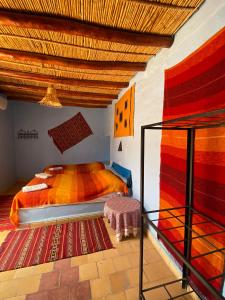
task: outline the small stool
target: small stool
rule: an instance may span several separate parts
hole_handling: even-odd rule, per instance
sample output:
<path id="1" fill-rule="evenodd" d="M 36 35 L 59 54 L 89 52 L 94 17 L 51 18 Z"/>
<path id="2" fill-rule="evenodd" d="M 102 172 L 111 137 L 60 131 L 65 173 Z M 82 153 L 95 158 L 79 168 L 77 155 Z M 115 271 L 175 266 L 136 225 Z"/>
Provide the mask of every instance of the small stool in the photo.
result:
<path id="1" fill-rule="evenodd" d="M 140 227 L 140 205 L 139 201 L 133 198 L 125 197 L 115 197 L 106 201 L 104 208 L 104 215 L 110 223 L 111 228 L 116 231 L 116 235 L 117 241 L 121 241 L 123 236 L 128 237 L 132 233 L 135 237 L 139 231 Z"/>

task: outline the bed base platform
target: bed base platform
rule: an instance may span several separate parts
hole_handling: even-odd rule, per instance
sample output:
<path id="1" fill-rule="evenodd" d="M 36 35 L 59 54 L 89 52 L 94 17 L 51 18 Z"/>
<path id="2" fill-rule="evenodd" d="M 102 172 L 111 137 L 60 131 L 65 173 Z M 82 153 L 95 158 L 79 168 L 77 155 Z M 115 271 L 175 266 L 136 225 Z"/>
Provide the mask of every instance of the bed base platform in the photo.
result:
<path id="1" fill-rule="evenodd" d="M 70 218 L 72 219 L 77 218 L 99 215 L 103 215 L 104 202 L 97 202 L 93 203 L 83 203 L 78 205 L 76 204 L 63 205 L 59 205 L 44 207 L 30 208 L 20 209 L 19 214 L 20 221 L 20 225 L 33 223 L 48 222 Z"/>

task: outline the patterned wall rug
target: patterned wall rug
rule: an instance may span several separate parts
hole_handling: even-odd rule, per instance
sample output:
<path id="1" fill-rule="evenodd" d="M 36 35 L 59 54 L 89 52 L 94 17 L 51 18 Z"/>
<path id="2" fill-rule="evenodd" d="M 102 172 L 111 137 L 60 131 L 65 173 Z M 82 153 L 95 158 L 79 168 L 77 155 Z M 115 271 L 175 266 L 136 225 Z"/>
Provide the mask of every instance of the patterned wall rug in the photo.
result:
<path id="1" fill-rule="evenodd" d="M 10 270 L 44 263 L 66 258 L 87 254 L 112 248 L 112 244 L 103 220 L 102 218 L 96 218 L 94 219 L 84 220 L 62 224 L 58 224 L 37 228 L 14 231 L 11 231 L 7 236 L 5 241 L 0 248 L 0 271 Z"/>
<path id="2" fill-rule="evenodd" d="M 62 153 L 73 146 L 79 143 L 83 140 L 94 133 L 92 131 L 91 129 L 84 118 L 82 114 L 79 112 L 79 113 L 75 115 L 75 116 L 61 124 L 49 130 L 48 131 L 49 136 L 52 137 L 55 144 L 57 146 L 61 153 Z"/>

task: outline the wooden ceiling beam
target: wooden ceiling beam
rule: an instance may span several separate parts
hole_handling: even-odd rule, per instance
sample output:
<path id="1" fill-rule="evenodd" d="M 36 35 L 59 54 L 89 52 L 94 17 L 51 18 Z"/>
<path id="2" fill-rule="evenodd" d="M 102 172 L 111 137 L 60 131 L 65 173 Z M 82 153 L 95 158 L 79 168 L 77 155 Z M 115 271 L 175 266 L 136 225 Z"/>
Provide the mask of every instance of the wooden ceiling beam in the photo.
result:
<path id="1" fill-rule="evenodd" d="M 138 46 L 148 46 L 169 48 L 173 43 L 173 36 L 138 32 L 121 29 L 113 28 L 91 23 L 83 22 L 79 20 L 52 16 L 33 14 L 31 12 L 23 13 L 19 11 L 12 11 L 0 10 L 0 25 L 7 26 L 13 26 L 21 28 L 34 29 L 50 31 L 62 33 L 75 36 L 81 36 L 88 37 L 93 39 Z"/>
<path id="2" fill-rule="evenodd" d="M 10 69 L 0 68 L 0 75 L 12 78 L 16 78 L 25 80 L 29 80 L 39 82 L 43 82 L 51 84 L 60 84 L 72 86 L 91 87 L 95 87 L 114 88 L 118 89 L 127 87 L 128 86 L 128 82 L 121 82 L 92 80 L 85 80 L 62 77 L 57 76 L 53 76 L 42 74 L 12 70 Z"/>
<path id="3" fill-rule="evenodd" d="M 128 80 L 130 80 L 131 76 L 135 75 L 136 72 L 132 71 L 125 71 L 125 72 L 130 74 L 123 74 L 123 71 L 120 70 L 119 72 L 114 70 L 114 72 L 111 71 L 109 72 L 102 70 L 98 71 L 96 70 L 95 69 L 93 73 L 93 70 L 77 69 L 68 70 L 68 67 L 67 69 L 62 67 L 60 67 L 60 69 L 50 65 L 49 66 L 32 63 L 28 61 L 24 63 L 24 62 L 15 61 L 9 60 L 5 60 L 1 59 L 0 61 L 3 67 L 11 69 L 11 66 L 14 70 L 15 65 L 17 70 L 19 69 L 20 71 L 20 67 L 31 68 L 35 68 L 35 70 L 40 70 L 40 73 L 43 70 L 49 72 L 62 72 L 66 73 L 71 76 L 72 73 L 73 77 L 75 73 L 77 77 L 77 75 L 92 76 L 96 76 L 94 75 L 101 76 L 105 79 L 106 81 L 109 76 L 111 79 L 112 75 L 115 79 L 118 77 L 122 77 Z"/>
<path id="4" fill-rule="evenodd" d="M 67 101 L 61 101 L 61 104 L 64 106 L 75 106 L 82 107 L 99 108 L 107 108 L 107 105 L 101 104 L 83 103 L 80 101 L 81 102 Z M 24 96 L 19 95 L 21 96 L 15 95 L 17 96 L 12 95 L 8 95 L 7 98 L 10 102 L 11 100 L 16 101 L 20 101 L 32 103 L 36 103 L 40 101 L 41 100 L 37 97 L 32 97 Z"/>
<path id="5" fill-rule="evenodd" d="M 133 62 L 117 61 L 96 61 L 76 59 L 71 58 L 61 57 L 30 52 L 7 49 L 0 48 L 0 59 L 7 60 L 11 61 L 12 60 L 26 63 L 27 61 L 31 62 L 44 64 L 55 65 L 68 68 L 76 68 L 88 70 L 112 70 L 133 71 L 145 71 L 146 63 Z"/>
<path id="6" fill-rule="evenodd" d="M 112 100 L 117 99 L 117 94 L 113 94 L 99 93 L 91 92 L 73 91 L 65 90 L 56 88 L 57 92 L 57 94 L 64 96 L 68 96 L 84 97 L 88 99 L 97 99 Z M 14 83 L 10 82 L 2 82 L 4 81 L 0 82 L 0 89 L 5 89 L 3 88 L 10 89 L 16 89 L 21 90 L 28 91 L 28 90 L 36 92 L 46 92 L 47 88 L 42 86 L 27 85 Z"/>
<path id="7" fill-rule="evenodd" d="M 127 0 L 127 2 L 131 2 L 139 4 L 142 4 L 155 7 L 169 9 L 177 10 L 188 11 L 192 11 L 196 9 L 196 7 L 190 6 L 186 6 L 166 3 L 161 2 L 157 2 L 154 0 Z"/>
<path id="8" fill-rule="evenodd" d="M 61 103 L 62 102 L 67 102 L 82 103 L 86 104 L 84 103 L 91 104 L 109 105 L 113 102 L 104 101 L 104 100 L 83 99 L 68 97 L 61 96 L 57 95 Z M 15 100 L 17 96 L 20 97 L 34 98 L 34 97 L 39 99 L 40 100 L 44 97 L 45 93 L 39 94 L 34 94 L 25 92 L 17 91 L 4 91 L 1 89 L 0 88 L 0 92 L 2 92 L 6 95 L 10 97 L 15 97 Z"/>
<path id="9" fill-rule="evenodd" d="M 103 95 L 105 94 L 96 93 L 92 93 L 71 91 L 59 90 L 61 89 L 56 89 L 57 93 L 58 96 L 63 97 L 63 96 L 69 98 L 76 98 L 80 97 L 85 100 L 89 100 L 87 99 L 94 100 L 104 101 L 112 104 L 112 100 L 116 99 L 116 96 L 113 96 L 109 94 Z M 41 87 L 25 85 L 23 86 L 16 84 L 10 84 L 2 82 L 0 82 L 0 92 L 7 92 L 7 91 L 11 92 L 32 93 L 36 93 L 42 94 L 46 93 L 47 89 L 46 87 Z"/>

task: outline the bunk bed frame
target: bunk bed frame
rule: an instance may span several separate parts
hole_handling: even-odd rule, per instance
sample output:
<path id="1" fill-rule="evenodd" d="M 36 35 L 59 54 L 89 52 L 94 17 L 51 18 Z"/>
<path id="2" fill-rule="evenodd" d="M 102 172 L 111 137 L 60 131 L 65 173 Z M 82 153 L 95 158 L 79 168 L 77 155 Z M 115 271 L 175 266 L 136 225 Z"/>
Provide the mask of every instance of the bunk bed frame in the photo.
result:
<path id="1" fill-rule="evenodd" d="M 199 129 L 225 126 L 225 108 L 215 110 L 183 117 L 143 126 L 141 128 L 141 166 L 140 170 L 141 184 L 141 223 L 140 246 L 139 290 L 139 300 L 146 300 L 144 293 L 153 289 L 164 288 L 168 295 L 168 299 L 176 299 L 191 293 L 195 293 L 203 300 L 202 296 L 189 279 L 190 271 L 210 293 L 214 299 L 225 299 L 223 293 L 223 286 L 219 292 L 210 282 L 218 278 L 225 280 L 225 263 L 223 273 L 207 279 L 192 265 L 191 261 L 202 256 L 210 255 L 220 252 L 223 256 L 225 261 L 225 248 L 219 248 L 211 243 L 215 250 L 195 256 L 191 256 L 192 239 L 202 238 L 206 240 L 208 236 L 215 235 L 219 233 L 225 233 L 225 227 L 209 217 L 193 208 L 193 186 L 194 176 L 193 172 L 194 160 L 195 131 Z M 185 130 L 187 133 L 187 152 L 186 175 L 186 185 L 185 206 L 171 208 L 167 209 L 146 211 L 144 205 L 144 180 L 145 172 L 144 168 L 145 154 L 145 134 L 147 130 Z M 159 239 L 161 239 L 165 246 L 173 252 L 182 263 L 182 278 L 159 285 L 148 288 L 143 288 L 143 254 L 144 230 L 146 225 L 157 233 Z M 184 216 L 185 220 L 180 227 L 184 227 L 184 239 L 179 241 L 184 243 L 184 253 L 181 253 L 176 247 L 176 242 L 171 242 L 161 230 L 156 225 L 160 218 L 154 219 L 150 217 L 161 212 L 168 212 L 171 218 L 176 218 L 181 222 L 180 216 Z M 192 221 L 194 215 L 198 215 L 204 217 L 206 221 L 218 226 L 221 230 L 203 235 L 198 234 L 191 226 L 197 224 Z M 182 283 L 183 293 L 174 297 L 169 292 L 167 286 L 178 282 Z M 178 209 L 184 211 L 181 215 L 174 214 L 173 211 Z M 188 285 L 192 289 L 187 289 Z M 173 229 L 178 227 L 168 228 Z M 191 236 L 194 232 L 194 237 Z"/>

